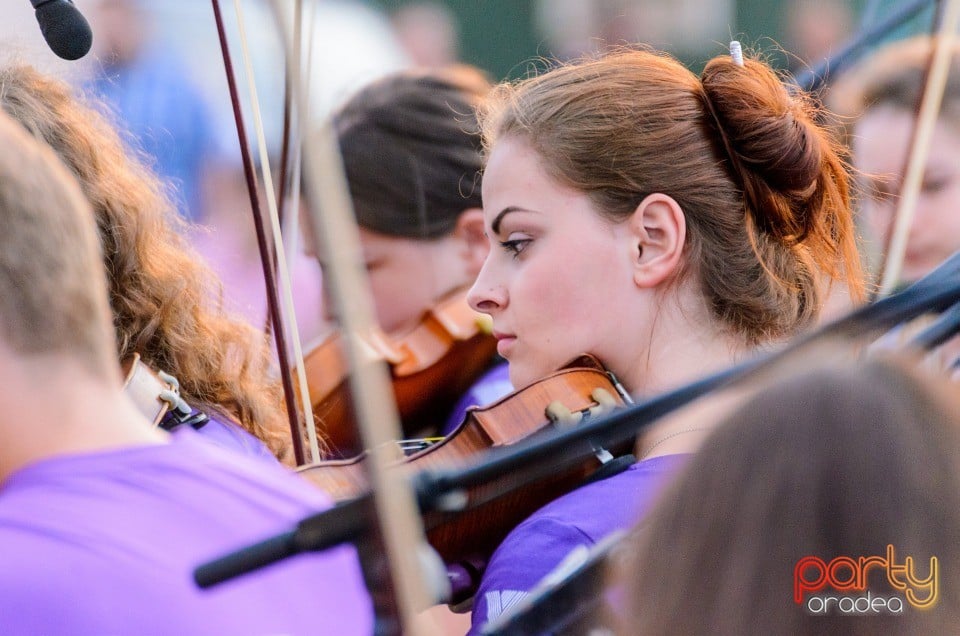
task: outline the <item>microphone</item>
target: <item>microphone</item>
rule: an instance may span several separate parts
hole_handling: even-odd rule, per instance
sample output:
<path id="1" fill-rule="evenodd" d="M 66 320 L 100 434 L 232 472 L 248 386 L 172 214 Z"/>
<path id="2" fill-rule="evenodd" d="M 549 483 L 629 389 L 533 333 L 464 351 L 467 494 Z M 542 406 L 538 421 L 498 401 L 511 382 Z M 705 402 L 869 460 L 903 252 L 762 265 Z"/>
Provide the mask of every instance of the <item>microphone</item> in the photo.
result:
<path id="1" fill-rule="evenodd" d="M 372 500 L 369 492 L 355 499 L 339 503 L 334 507 L 301 520 L 295 530 L 278 535 L 199 566 L 194 571 L 194 580 L 202 590 L 303 552 L 319 551 L 355 539 L 372 521 Z"/>
<path id="2" fill-rule="evenodd" d="M 53 52 L 61 58 L 68 60 L 76 60 L 87 54 L 92 44 L 92 34 L 89 24 L 76 7 L 71 0 L 31 0 L 42 35 Z"/>

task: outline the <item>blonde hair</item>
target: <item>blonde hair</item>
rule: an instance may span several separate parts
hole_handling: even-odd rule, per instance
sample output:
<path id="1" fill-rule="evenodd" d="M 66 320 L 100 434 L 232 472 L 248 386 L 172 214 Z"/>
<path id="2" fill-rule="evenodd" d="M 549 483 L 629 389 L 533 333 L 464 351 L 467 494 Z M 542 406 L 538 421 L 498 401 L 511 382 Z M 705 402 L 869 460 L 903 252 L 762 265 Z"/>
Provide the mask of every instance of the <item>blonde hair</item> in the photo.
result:
<path id="1" fill-rule="evenodd" d="M 110 319 L 99 245 L 90 220 L 89 207 L 73 178 L 50 149 L 31 138 L 7 116 L 0 114 L 0 143 L 5 150 L 0 155 L 0 216 L 3 226 L 0 236 L 0 332 L 4 341 L 14 352 L 25 355 L 54 353 L 74 356 L 93 376 L 103 379 L 117 378 L 118 372 L 110 329 Z"/>
<path id="2" fill-rule="evenodd" d="M 25 65 L 11 65 L 0 70 L 0 106 L 36 137 L 50 145 L 77 177 L 97 221 L 106 266 L 115 333 L 120 360 L 138 352 L 149 366 L 177 376 L 185 399 L 195 406 L 214 410 L 235 419 L 245 429 L 265 442 L 277 457 L 286 457 L 290 439 L 281 406 L 282 395 L 279 385 L 270 375 L 270 355 L 266 337 L 252 326 L 228 315 L 221 305 L 222 285 L 179 232 L 185 228 L 156 176 L 124 148 L 122 140 L 103 115 L 74 96 L 68 86 Z"/>
<path id="3" fill-rule="evenodd" d="M 676 200 L 685 214 L 688 230 L 685 266 L 699 277 L 704 298 L 717 321 L 750 345 L 790 335 L 817 319 L 829 281 L 843 281 L 858 299 L 862 296 L 863 284 L 853 229 L 846 169 L 836 142 L 814 122 L 812 106 L 800 96 L 791 94 L 767 65 L 748 59 L 742 68 L 726 56 L 710 61 L 699 79 L 674 59 L 647 51 L 619 50 L 605 56 L 566 65 L 514 85 L 502 85 L 495 90 L 481 118 L 487 152 L 501 136 L 518 136 L 530 144 L 555 179 L 588 195 L 602 216 L 615 222 L 627 218 L 648 194 L 661 191 Z"/>

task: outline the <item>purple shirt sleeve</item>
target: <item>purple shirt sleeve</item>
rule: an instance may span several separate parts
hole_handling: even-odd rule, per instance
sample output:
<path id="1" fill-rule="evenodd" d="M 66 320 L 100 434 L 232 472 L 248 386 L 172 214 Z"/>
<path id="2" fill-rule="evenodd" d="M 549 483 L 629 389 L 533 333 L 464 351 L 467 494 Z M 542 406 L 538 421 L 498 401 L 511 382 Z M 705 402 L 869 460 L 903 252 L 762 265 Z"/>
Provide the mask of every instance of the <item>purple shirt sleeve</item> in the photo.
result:
<path id="1" fill-rule="evenodd" d="M 248 432 L 237 424 L 227 419 L 208 413 L 209 420 L 196 431 L 202 439 L 217 446 L 263 462 L 274 464 L 280 463 L 263 441 Z"/>
<path id="2" fill-rule="evenodd" d="M 578 545 L 589 545 L 594 542 L 579 529 L 568 523 L 548 517 L 532 518 L 508 536 L 497 550 L 488 565 L 474 600 L 471 634 L 477 634 L 485 622 L 499 616 L 528 595 L 530 590 L 557 565 Z"/>
<path id="3" fill-rule="evenodd" d="M 586 485 L 544 506 L 515 528 L 500 545 L 491 557 L 474 600 L 471 634 L 478 634 L 484 623 L 500 615 L 522 599 L 577 546 L 592 546 L 615 530 L 629 529 L 645 514 L 666 482 L 682 465 L 689 455 L 670 455 L 653 458 L 633 465 L 626 471 L 603 480 Z"/>

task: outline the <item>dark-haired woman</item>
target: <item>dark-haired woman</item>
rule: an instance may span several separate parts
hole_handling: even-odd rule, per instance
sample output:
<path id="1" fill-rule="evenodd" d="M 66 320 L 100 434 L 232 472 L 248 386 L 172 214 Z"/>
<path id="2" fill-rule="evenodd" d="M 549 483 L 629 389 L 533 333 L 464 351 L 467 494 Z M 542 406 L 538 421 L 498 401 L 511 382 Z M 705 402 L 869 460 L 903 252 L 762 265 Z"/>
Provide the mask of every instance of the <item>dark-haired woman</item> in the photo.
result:
<path id="1" fill-rule="evenodd" d="M 493 247 L 469 296 L 472 307 L 491 316 L 500 354 L 509 361 L 511 379 L 517 387 L 543 376 L 584 351 L 598 356 L 634 396 L 660 393 L 751 355 L 757 348 L 789 337 L 815 321 L 830 284 L 837 280 L 859 295 L 862 289 L 848 197 L 848 178 L 831 137 L 815 124 L 805 101 L 792 97 L 769 67 L 751 59 L 742 64 L 726 56 L 712 60 L 699 79 L 673 58 L 648 52 L 626 51 L 556 69 L 520 83 L 495 89 L 481 122 L 488 155 L 483 184 L 484 221 Z M 591 545 L 614 530 L 631 526 L 664 482 L 704 436 L 707 419 L 688 417 L 657 423 L 638 440 L 638 462 L 628 470 L 575 491 L 539 510 L 510 534 L 492 556 L 473 604 L 475 629 L 521 598 L 577 545 Z"/>
<path id="2" fill-rule="evenodd" d="M 428 310 L 454 293 L 464 294 L 480 269 L 489 244 L 484 235 L 480 185 L 481 145 L 475 110 L 490 87 L 483 75 L 467 66 L 427 74 L 408 72 L 389 76 L 362 89 L 336 114 L 335 125 L 358 226 L 379 327 L 389 336 L 402 337 L 418 325 Z M 447 434 L 460 423 L 467 406 L 488 404 L 511 390 L 505 364 L 492 364 L 454 406 L 439 432 Z"/>

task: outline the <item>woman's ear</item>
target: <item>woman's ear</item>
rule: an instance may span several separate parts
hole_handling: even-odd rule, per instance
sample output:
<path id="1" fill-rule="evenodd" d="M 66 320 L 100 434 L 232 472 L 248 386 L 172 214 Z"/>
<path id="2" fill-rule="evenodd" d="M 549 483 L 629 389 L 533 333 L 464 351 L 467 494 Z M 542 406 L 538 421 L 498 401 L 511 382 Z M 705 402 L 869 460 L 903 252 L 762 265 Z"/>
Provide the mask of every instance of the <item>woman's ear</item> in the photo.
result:
<path id="1" fill-rule="evenodd" d="M 453 235 L 462 242 L 462 254 L 466 264 L 467 271 L 471 278 L 476 278 L 489 252 L 489 241 L 484 230 L 484 221 L 482 209 L 478 208 L 470 208 L 463 211 L 458 218 Z"/>
<path id="2" fill-rule="evenodd" d="M 634 281 L 639 287 L 650 288 L 659 285 L 680 270 L 686 235 L 686 226 L 685 215 L 677 202 L 671 197 L 662 193 L 653 193 L 643 199 L 627 222 L 630 234 L 634 261 Z"/>

